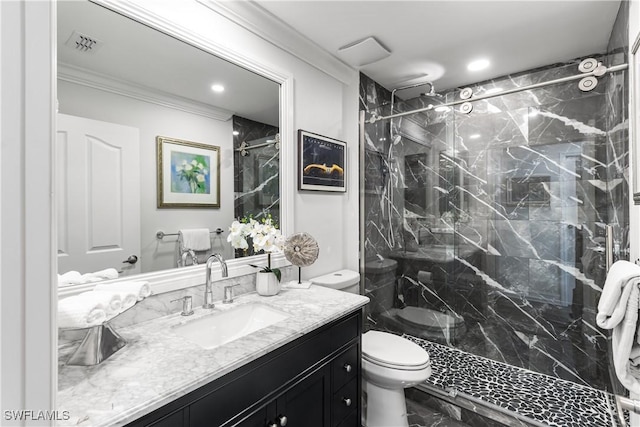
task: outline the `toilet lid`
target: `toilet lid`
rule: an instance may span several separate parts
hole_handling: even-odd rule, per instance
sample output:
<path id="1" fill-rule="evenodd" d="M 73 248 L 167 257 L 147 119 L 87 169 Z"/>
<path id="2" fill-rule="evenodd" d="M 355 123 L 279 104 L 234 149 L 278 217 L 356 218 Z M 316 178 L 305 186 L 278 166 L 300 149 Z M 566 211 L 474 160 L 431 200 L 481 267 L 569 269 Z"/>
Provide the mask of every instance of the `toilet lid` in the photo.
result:
<path id="1" fill-rule="evenodd" d="M 416 344 L 402 337 L 388 333 L 377 331 L 369 331 L 362 335 L 362 352 L 363 358 L 375 364 L 396 369 L 409 370 L 417 370 L 426 368 L 430 365 L 429 354 L 422 348 Z"/>
<path id="2" fill-rule="evenodd" d="M 398 318 L 412 325 L 420 327 L 425 327 L 429 329 L 434 329 L 439 330 L 456 328 L 463 323 L 463 319 L 444 313 L 434 310 L 410 306 L 409 306 L 397 311 Z"/>

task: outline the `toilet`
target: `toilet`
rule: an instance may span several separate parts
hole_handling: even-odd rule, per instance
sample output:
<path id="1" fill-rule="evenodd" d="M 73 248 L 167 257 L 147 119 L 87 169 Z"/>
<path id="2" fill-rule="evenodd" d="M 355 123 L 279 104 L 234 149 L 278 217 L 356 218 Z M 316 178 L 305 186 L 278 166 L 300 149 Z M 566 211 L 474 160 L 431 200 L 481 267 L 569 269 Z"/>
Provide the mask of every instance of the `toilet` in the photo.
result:
<path id="1" fill-rule="evenodd" d="M 410 335 L 445 345 L 457 344 L 466 332 L 466 325 L 463 317 L 449 310 L 442 312 L 431 308 L 406 305 L 407 295 L 401 293 L 401 289 L 397 284 L 397 260 L 379 257 L 365 264 L 365 294 L 378 304 L 369 305 L 370 315 L 382 329 L 394 331 L 401 331 Z M 424 287 L 432 283 L 431 273 L 420 271 L 417 278 Z M 413 285 L 413 291 L 422 293 L 419 285 Z"/>
<path id="2" fill-rule="evenodd" d="M 408 427 L 404 389 L 420 383 L 429 378 L 431 374 L 431 365 L 428 353 L 418 345 L 404 338 L 390 333 L 371 330 L 362 335 L 362 366 L 363 388 L 363 426 L 368 427 Z M 309 280 L 314 284 L 353 293 L 359 293 L 359 273 L 349 270 L 342 270 Z"/>

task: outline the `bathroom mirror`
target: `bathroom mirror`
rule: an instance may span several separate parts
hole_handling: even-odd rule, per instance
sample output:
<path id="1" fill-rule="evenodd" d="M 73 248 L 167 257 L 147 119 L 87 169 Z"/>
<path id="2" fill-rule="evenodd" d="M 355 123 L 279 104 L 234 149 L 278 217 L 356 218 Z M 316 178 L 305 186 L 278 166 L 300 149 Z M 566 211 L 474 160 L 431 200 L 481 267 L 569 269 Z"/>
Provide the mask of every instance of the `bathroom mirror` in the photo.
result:
<path id="1" fill-rule="evenodd" d="M 212 252 L 222 253 L 226 260 L 234 258 L 234 250 L 226 240 L 229 225 L 240 212 L 248 212 L 242 207 L 243 192 L 255 192 L 245 181 L 238 191 L 237 177 L 245 175 L 269 181 L 270 198 L 251 198 L 251 203 L 279 218 L 284 233 L 286 219 L 279 212 L 283 206 L 278 197 L 281 159 L 273 144 L 252 150 L 248 161 L 240 162 L 240 143 L 278 135 L 279 147 L 287 143 L 281 112 L 289 98 L 280 95 L 286 79 L 258 65 L 247 64 L 245 57 L 235 62 L 232 54 L 219 55 L 214 46 L 194 43 L 186 29 L 176 29 L 173 34 L 169 24 L 163 22 L 162 31 L 155 29 L 152 16 L 149 22 L 130 19 L 126 5 L 84 1 L 59 1 L 57 5 L 57 58 L 58 62 L 57 95 L 58 106 L 56 183 L 59 274 L 74 270 L 84 274 L 110 268 L 117 269 L 121 278 L 141 274 L 145 277 L 199 277 L 202 265 L 177 270 L 177 232 L 187 228 L 209 228 L 212 232 Z M 156 145 L 157 136 L 219 147 L 220 208 L 158 208 L 157 203 L 158 160 Z M 238 261 L 235 265 L 239 268 L 255 259 Z M 269 168 L 261 168 L 261 161 L 268 162 Z M 251 170 L 237 171 L 238 164 Z"/>

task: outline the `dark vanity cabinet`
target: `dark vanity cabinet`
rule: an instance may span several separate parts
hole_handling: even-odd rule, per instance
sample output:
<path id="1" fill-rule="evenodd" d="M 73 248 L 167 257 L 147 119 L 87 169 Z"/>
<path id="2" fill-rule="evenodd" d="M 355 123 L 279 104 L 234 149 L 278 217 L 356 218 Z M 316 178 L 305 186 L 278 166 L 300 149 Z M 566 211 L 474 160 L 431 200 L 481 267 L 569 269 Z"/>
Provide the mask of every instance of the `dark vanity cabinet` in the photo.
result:
<path id="1" fill-rule="evenodd" d="M 361 353 L 360 344 L 362 316 L 360 310 L 311 332 L 176 400 L 132 423 L 126 427 L 299 427 L 360 427 L 361 365 Z"/>

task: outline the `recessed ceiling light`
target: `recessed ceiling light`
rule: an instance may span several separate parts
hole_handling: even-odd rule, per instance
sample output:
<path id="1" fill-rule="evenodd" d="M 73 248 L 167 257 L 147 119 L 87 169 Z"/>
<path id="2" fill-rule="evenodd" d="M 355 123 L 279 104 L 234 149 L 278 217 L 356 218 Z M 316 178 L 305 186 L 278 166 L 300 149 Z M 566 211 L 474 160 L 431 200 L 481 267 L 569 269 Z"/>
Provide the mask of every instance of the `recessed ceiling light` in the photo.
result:
<path id="1" fill-rule="evenodd" d="M 495 94 L 503 91 L 503 89 L 501 88 L 495 87 L 497 88 L 492 88 L 485 91 L 486 94 Z"/>
<path id="2" fill-rule="evenodd" d="M 490 61 L 486 59 L 479 59 L 471 62 L 467 65 L 467 69 L 470 71 L 479 71 L 485 69 L 490 66 Z"/>
<path id="3" fill-rule="evenodd" d="M 445 112 L 450 110 L 450 108 L 446 106 L 439 106 L 434 109 L 437 112 Z"/>
<path id="4" fill-rule="evenodd" d="M 481 135 L 479 134 L 473 134 L 468 137 L 471 139 L 477 139 L 481 137 Z"/>
<path id="5" fill-rule="evenodd" d="M 223 85 L 219 84 L 214 84 L 211 86 L 211 90 L 218 93 L 223 92 L 225 89 Z"/>
<path id="6" fill-rule="evenodd" d="M 239 131 L 234 131 L 232 132 L 234 136 L 235 136 L 239 135 Z"/>

